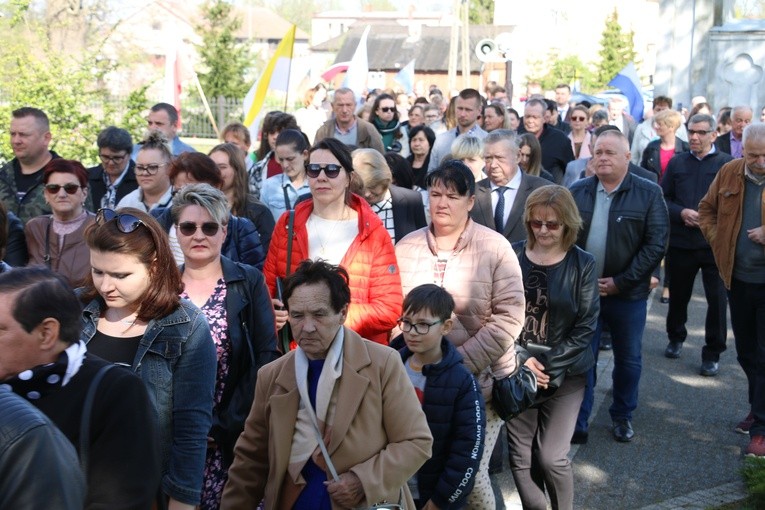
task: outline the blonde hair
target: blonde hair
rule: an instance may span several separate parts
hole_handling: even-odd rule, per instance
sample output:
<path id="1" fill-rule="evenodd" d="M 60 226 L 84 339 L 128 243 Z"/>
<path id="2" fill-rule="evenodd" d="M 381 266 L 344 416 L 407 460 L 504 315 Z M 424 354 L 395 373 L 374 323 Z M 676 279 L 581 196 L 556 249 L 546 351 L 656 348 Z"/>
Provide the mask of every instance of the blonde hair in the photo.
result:
<path id="1" fill-rule="evenodd" d="M 683 117 L 681 113 L 674 110 L 668 109 L 659 112 L 655 114 L 653 122 L 670 128 L 676 131 L 680 127 L 683 122 Z"/>
<path id="2" fill-rule="evenodd" d="M 526 227 L 527 237 L 527 245 L 530 249 L 534 248 L 536 241 L 533 229 L 531 227 L 532 213 L 538 208 L 548 208 L 554 211 L 563 229 L 563 233 L 560 240 L 561 248 L 565 251 L 570 250 L 576 242 L 579 231 L 582 225 L 582 220 L 575 202 L 569 190 L 563 186 L 551 184 L 538 188 L 529 195 L 526 201 L 523 219 Z"/>
<path id="3" fill-rule="evenodd" d="M 381 153 L 375 149 L 361 148 L 353 151 L 352 155 L 354 171 L 362 178 L 365 188 L 371 188 L 382 185 L 389 187 L 392 181 L 392 173 L 385 159 Z"/>

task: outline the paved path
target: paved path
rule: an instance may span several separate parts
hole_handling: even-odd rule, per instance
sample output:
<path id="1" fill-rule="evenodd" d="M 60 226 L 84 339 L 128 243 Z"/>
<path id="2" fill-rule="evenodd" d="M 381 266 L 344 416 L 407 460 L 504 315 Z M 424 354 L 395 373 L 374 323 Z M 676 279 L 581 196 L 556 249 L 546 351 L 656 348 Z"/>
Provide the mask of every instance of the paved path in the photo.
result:
<path id="1" fill-rule="evenodd" d="M 638 408 L 634 415 L 635 440 L 626 444 L 614 442 L 611 435 L 608 408 L 611 402 L 612 353 L 602 351 L 598 365 L 599 379 L 588 444 L 579 446 L 573 445 L 570 456 L 573 460 L 575 483 L 575 508 L 590 510 L 639 509 L 643 510 L 704 509 L 743 499 L 745 494 L 739 473 L 748 437 L 732 431 L 735 424 L 747 414 L 746 379 L 735 358 L 735 348 L 729 327 L 728 350 L 722 355 L 719 375 L 710 379 L 698 374 L 703 343 L 705 304 L 698 278 L 689 311 L 688 336 L 680 359 L 670 360 L 662 355 L 667 342 L 664 326 L 667 308 L 654 293 L 650 298 L 647 323 L 643 341 L 643 367 Z M 521 509 L 520 502 L 508 467 L 497 477 L 508 509 Z"/>

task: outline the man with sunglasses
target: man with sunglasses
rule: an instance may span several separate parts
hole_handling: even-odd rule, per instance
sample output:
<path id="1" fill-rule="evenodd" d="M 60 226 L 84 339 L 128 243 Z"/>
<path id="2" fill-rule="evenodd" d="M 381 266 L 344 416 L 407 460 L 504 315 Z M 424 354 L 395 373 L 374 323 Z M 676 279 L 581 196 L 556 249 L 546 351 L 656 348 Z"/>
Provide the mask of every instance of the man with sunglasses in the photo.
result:
<path id="1" fill-rule="evenodd" d="M 664 353 L 667 358 L 675 359 L 679 357 L 688 332 L 685 326 L 687 319 L 687 310 L 697 273 L 701 270 L 707 308 L 705 324 L 705 344 L 702 350 L 701 376 L 717 376 L 719 356 L 726 348 L 727 329 L 726 318 L 727 299 L 724 285 L 715 262 L 711 247 L 704 237 L 699 227 L 698 205 L 722 166 L 733 160 L 732 156 L 717 149 L 714 144 L 717 134 L 714 116 L 698 114 L 689 119 L 688 128 L 690 151 L 676 155 L 669 162 L 661 182 L 670 217 L 670 231 L 667 272 L 670 296 L 666 327 L 669 342 Z"/>
<path id="2" fill-rule="evenodd" d="M 642 368 L 641 347 L 647 312 L 647 302 L 652 274 L 664 255 L 668 238 L 669 224 L 667 209 L 659 186 L 628 171 L 630 159 L 629 145 L 626 136 L 615 130 L 602 132 L 595 143 L 593 154 L 593 176 L 577 181 L 570 189 L 581 215 L 583 226 L 579 233 L 577 245 L 595 256 L 600 298 L 600 315 L 591 346 L 596 360 L 603 325 L 610 327 L 614 356 L 613 383 L 613 402 L 609 409 L 613 424 L 612 431 L 615 441 L 628 442 L 633 439 L 632 414 L 638 405 L 638 387 Z M 585 395 L 576 425 L 575 436 L 579 435 L 580 442 L 586 441 L 588 429 L 587 424 L 594 400 L 595 371 L 594 366 L 588 373 Z"/>
<path id="3" fill-rule="evenodd" d="M 360 118 L 355 115 L 357 104 L 354 92 L 346 87 L 335 90 L 332 106 L 334 115 L 318 129 L 314 138 L 314 144 L 325 138 L 335 138 L 347 145 L 362 148 L 373 148 L 384 154 L 385 150 L 381 137 L 374 125 Z"/>
<path id="4" fill-rule="evenodd" d="M 93 212 L 100 208 L 115 208 L 117 203 L 125 196 L 138 188 L 138 184 L 135 174 L 135 162 L 130 158 L 133 148 L 132 138 L 127 131 L 113 126 L 109 126 L 100 132 L 97 138 L 97 143 L 101 164 L 88 169 L 89 196 Z"/>
<path id="5" fill-rule="evenodd" d="M 50 209 L 45 202 L 42 179 L 44 166 L 52 159 L 60 156 L 48 149 L 51 139 L 48 116 L 42 110 L 31 107 L 23 107 L 13 111 L 10 123 L 10 142 L 15 157 L 0 169 L 0 198 L 7 210 L 15 214 L 24 224 L 30 219 L 43 214 L 50 214 Z"/>

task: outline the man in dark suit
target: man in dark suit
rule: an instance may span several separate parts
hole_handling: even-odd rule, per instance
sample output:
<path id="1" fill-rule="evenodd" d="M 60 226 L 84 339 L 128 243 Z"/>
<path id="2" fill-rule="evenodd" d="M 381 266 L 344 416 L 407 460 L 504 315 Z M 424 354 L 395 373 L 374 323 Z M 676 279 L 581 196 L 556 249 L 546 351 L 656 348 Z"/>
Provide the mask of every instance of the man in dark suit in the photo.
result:
<path id="1" fill-rule="evenodd" d="M 526 200 L 530 193 L 541 186 L 550 184 L 549 180 L 525 174 L 518 165 L 518 143 L 515 134 L 509 130 L 494 130 L 484 140 L 484 150 L 485 172 L 489 177 L 476 183 L 475 204 L 469 215 L 475 222 L 501 232 L 511 243 L 526 239 L 526 230 L 522 220 Z"/>
<path id="2" fill-rule="evenodd" d="M 85 205 L 92 207 L 94 212 L 103 207 L 115 208 L 117 203 L 126 195 L 138 188 L 134 170 L 135 163 L 130 157 L 133 147 L 132 138 L 126 130 L 111 126 L 100 132 L 97 138 L 97 143 L 101 164 L 88 169 L 89 202 Z"/>
<path id="3" fill-rule="evenodd" d="M 735 158 L 739 158 L 743 157 L 743 145 L 742 138 L 744 128 L 751 123 L 753 115 L 751 107 L 744 105 L 733 107 L 731 114 L 731 129 L 728 133 L 721 135 L 716 139 L 714 144 L 717 150 L 733 156 Z"/>
<path id="4" fill-rule="evenodd" d="M 401 187 L 392 185 L 392 174 L 388 165 L 381 153 L 374 149 L 358 149 L 353 152 L 353 165 L 356 172 L 361 178 L 364 184 L 364 197 L 381 220 L 391 236 L 394 243 L 401 239 L 411 232 L 427 225 L 422 197 L 419 192 Z"/>

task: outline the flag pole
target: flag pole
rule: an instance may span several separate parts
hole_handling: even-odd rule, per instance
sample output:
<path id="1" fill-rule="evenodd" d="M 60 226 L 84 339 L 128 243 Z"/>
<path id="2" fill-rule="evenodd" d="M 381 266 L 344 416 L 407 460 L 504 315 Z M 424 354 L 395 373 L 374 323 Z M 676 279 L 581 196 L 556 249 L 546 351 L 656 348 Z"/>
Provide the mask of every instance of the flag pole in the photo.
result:
<path id="1" fill-rule="evenodd" d="M 287 108 L 289 103 L 290 83 L 291 75 L 291 70 L 294 52 L 295 39 L 293 36 L 292 44 L 290 48 L 289 57 L 290 58 L 289 63 L 287 74 L 287 87 L 285 96 L 285 100 L 283 112 L 287 112 Z"/>
<path id="2" fill-rule="evenodd" d="M 194 79 L 196 87 L 201 98 L 207 114 L 209 119 L 211 122 L 217 137 L 220 137 L 220 133 L 205 94 L 203 90 L 197 73 L 194 71 Z"/>

